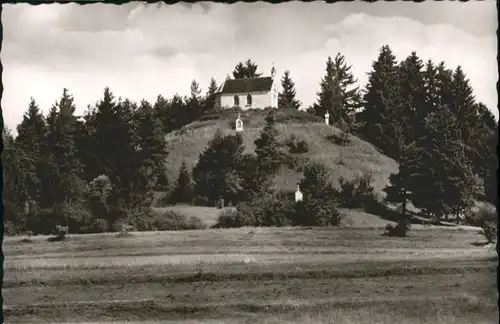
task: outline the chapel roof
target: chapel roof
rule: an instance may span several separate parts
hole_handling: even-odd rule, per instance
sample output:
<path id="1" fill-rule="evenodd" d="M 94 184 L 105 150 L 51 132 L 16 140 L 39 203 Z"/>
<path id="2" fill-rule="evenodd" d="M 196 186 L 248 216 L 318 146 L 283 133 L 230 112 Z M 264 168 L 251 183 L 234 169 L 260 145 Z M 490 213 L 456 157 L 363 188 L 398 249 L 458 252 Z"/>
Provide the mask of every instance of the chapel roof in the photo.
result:
<path id="1" fill-rule="evenodd" d="M 235 93 L 258 92 L 263 92 L 270 91 L 272 88 L 273 81 L 272 77 L 259 77 L 257 78 L 231 79 L 225 81 L 220 92 L 221 94 Z"/>

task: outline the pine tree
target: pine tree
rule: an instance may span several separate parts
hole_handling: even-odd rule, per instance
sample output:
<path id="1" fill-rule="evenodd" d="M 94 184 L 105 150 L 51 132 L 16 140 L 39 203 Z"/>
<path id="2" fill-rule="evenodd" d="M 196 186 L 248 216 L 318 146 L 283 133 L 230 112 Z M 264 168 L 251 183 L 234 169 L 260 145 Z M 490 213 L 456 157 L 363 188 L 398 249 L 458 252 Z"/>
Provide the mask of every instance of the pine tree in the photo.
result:
<path id="1" fill-rule="evenodd" d="M 257 73 L 258 65 L 250 59 L 246 60 L 243 64 L 243 62 L 239 62 L 235 67 L 232 73 L 234 79 L 251 78 L 256 78 L 261 76 L 262 74 L 261 73 Z"/>
<path id="2" fill-rule="evenodd" d="M 366 92 L 364 96 L 364 110 L 360 115 L 361 121 L 364 125 L 361 130 L 362 134 L 383 151 L 390 157 L 394 156 L 395 144 L 395 136 L 391 131 L 391 125 L 400 122 L 391 118 L 390 111 L 398 107 L 400 103 L 398 70 L 396 60 L 389 46 L 383 46 L 380 52 L 378 59 L 372 64 L 372 70 L 369 74 L 368 83 L 366 87 Z"/>
<path id="3" fill-rule="evenodd" d="M 296 94 L 295 85 L 290 76 L 290 71 L 286 70 L 281 80 L 282 91 L 279 95 L 278 102 L 278 107 L 282 109 L 287 108 L 299 109 L 301 105 L 301 102 L 295 98 Z"/>
<path id="4" fill-rule="evenodd" d="M 138 164 L 147 172 L 147 177 L 151 180 L 149 184 L 143 188 L 145 194 L 151 191 L 153 186 L 157 183 L 159 175 L 165 172 L 166 167 L 165 162 L 168 153 L 166 147 L 166 142 L 164 137 L 161 123 L 154 115 L 154 110 L 150 103 L 144 100 L 143 100 L 135 114 L 136 116 L 136 122 L 137 144 L 140 148 L 137 153 Z"/>
<path id="5" fill-rule="evenodd" d="M 321 88 L 317 95 L 318 97 L 317 102 L 314 106 L 315 114 L 319 116 L 323 116 L 328 111 L 330 115 L 331 124 L 340 124 L 349 122 L 351 120 L 350 116 L 355 113 L 357 109 L 361 107 L 361 99 L 359 89 L 355 85 L 357 81 L 354 77 L 351 71 L 351 66 L 347 65 L 345 58 L 342 54 L 338 53 L 333 61 L 328 57 L 325 77 L 322 80 L 320 84 Z"/>
<path id="6" fill-rule="evenodd" d="M 489 109 L 483 103 L 477 103 L 475 109 L 478 114 L 474 132 L 476 133 L 474 140 L 470 147 L 472 149 L 470 156 L 474 171 L 483 181 L 484 190 L 482 199 L 495 204 L 497 199 L 497 179 L 498 157 L 497 153 L 498 139 L 498 123 Z"/>
<path id="7" fill-rule="evenodd" d="M 219 197 L 223 197 L 226 202 L 231 201 L 236 204 L 241 198 L 245 191 L 244 183 L 242 173 L 247 166 L 243 164 L 245 156 L 243 142 L 241 134 L 222 136 L 220 129 L 214 136 L 205 149 L 200 155 L 197 163 L 192 172 L 195 184 L 194 191 L 197 197 L 206 201 L 207 205 L 214 206 Z"/>
<path id="8" fill-rule="evenodd" d="M 178 177 L 176 182 L 174 191 L 173 191 L 170 199 L 172 203 L 192 203 L 192 196 L 193 186 L 190 173 L 189 172 L 185 161 L 184 160 L 179 171 Z"/>
<path id="9" fill-rule="evenodd" d="M 64 224 L 74 224 L 79 220 L 71 218 L 75 216 L 59 210 L 66 210 L 73 207 L 82 202 L 84 191 L 84 183 L 81 179 L 83 172 L 83 167 L 78 158 L 77 150 L 75 142 L 75 136 L 77 129 L 77 119 L 74 114 L 76 108 L 74 104 L 74 99 L 69 93 L 67 89 L 64 89 L 61 99 L 52 107 L 47 120 L 48 128 L 44 143 L 44 148 L 46 153 L 43 159 L 43 163 L 44 171 L 41 176 L 41 192 L 40 203 L 42 208 L 50 209 L 54 211 L 55 223 Z"/>
<path id="10" fill-rule="evenodd" d="M 451 213 L 470 207 L 471 195 L 475 189 L 475 179 L 471 171 L 471 164 L 467 157 L 464 144 L 459 137 L 460 126 L 457 122 L 456 118 L 446 105 L 438 107 L 437 113 L 430 114 L 426 121 L 427 135 L 419 140 L 418 144 L 420 148 L 418 173 L 412 180 L 410 184 L 411 200 L 416 207 L 439 220 Z"/>
<path id="11" fill-rule="evenodd" d="M 168 100 L 163 97 L 162 95 L 158 95 L 158 96 L 153 106 L 154 114 L 157 119 L 161 122 L 162 128 L 164 133 L 168 133 L 170 131 L 172 122 L 172 117 L 170 113 Z"/>
<path id="12" fill-rule="evenodd" d="M 256 148 L 255 151 L 260 168 L 260 171 L 272 177 L 278 169 L 282 161 L 281 157 L 280 144 L 278 140 L 279 133 L 275 126 L 276 123 L 275 118 L 275 114 L 273 110 L 270 110 L 265 119 L 266 124 L 259 137 L 254 142 Z"/>
<path id="13" fill-rule="evenodd" d="M 215 78 L 211 78 L 210 82 L 205 98 L 204 112 L 210 111 L 214 109 L 216 96 L 216 92 L 218 88 Z"/>
<path id="14" fill-rule="evenodd" d="M 336 194 L 335 189 L 329 180 L 327 168 L 323 164 L 313 163 L 305 168 L 302 180 L 299 185 L 303 195 L 303 201 L 296 204 L 296 213 L 294 221 L 295 225 L 308 226 L 327 226 L 329 225 L 338 226 L 343 216 L 337 209 Z"/>
<path id="15" fill-rule="evenodd" d="M 461 135 L 462 139 L 467 146 L 471 145 L 475 138 L 475 127 L 478 121 L 478 114 L 475 103 L 475 99 L 473 94 L 473 90 L 468 79 L 460 66 L 458 66 L 453 73 L 452 80 L 452 100 L 446 104 L 448 104 L 452 113 L 456 116 L 458 124 L 461 124 Z"/>
<path id="16" fill-rule="evenodd" d="M 92 179 L 100 175 L 105 175 L 109 177 L 114 188 L 110 196 L 110 204 L 117 208 L 128 209 L 147 204 L 149 199 L 147 191 L 150 183 L 150 172 L 142 163 L 142 148 L 147 145 L 141 143 L 138 128 L 138 123 L 135 118 L 137 109 L 135 104 L 127 100 L 116 102 L 110 89 L 105 87 L 103 97 L 98 103 L 94 111 L 94 115 L 88 123 L 90 130 L 89 142 L 94 142 L 92 150 L 93 157 L 88 169 L 89 175 Z M 111 228 L 121 215 L 114 214 L 108 221 Z"/>
<path id="17" fill-rule="evenodd" d="M 81 182 L 80 177 L 82 173 L 82 166 L 77 157 L 77 150 L 74 139 L 76 132 L 77 119 L 74 114 L 76 109 L 74 102 L 73 96 L 69 94 L 68 90 L 64 88 L 63 94 L 59 102 L 54 107 L 54 109 L 51 113 L 51 127 L 46 137 L 48 146 L 47 147 L 51 153 L 57 166 L 60 177 L 55 199 L 54 203 L 61 203 L 67 200 L 77 198 L 81 193 Z"/>
<path id="18" fill-rule="evenodd" d="M 24 114 L 22 122 L 17 126 L 18 135 L 15 140 L 16 142 L 16 146 L 23 151 L 25 159 L 23 160 L 22 164 L 25 168 L 25 173 L 32 175 L 26 180 L 26 184 L 31 201 L 35 202 L 39 200 L 41 187 L 38 175 L 43 172 L 42 165 L 42 160 L 44 152 L 43 147 L 44 138 L 46 131 L 46 127 L 44 117 L 38 106 L 33 98 L 31 98 L 30 104 L 27 112 Z"/>
<path id="19" fill-rule="evenodd" d="M 2 198 L 3 202 L 4 214 L 5 233 L 11 235 L 18 234 L 23 231 L 27 230 L 27 212 L 25 209 L 29 199 L 29 192 L 26 184 L 30 180 L 23 167 L 23 163 L 26 159 L 24 151 L 18 147 L 11 133 L 7 128 L 2 128 L 2 163 L 4 179 L 3 184 L 3 193 Z"/>
<path id="20" fill-rule="evenodd" d="M 423 104 L 418 106 L 418 107 L 415 111 L 414 121 L 412 125 L 415 138 L 419 138 L 425 136 L 426 129 L 423 121 L 431 114 L 436 112 L 437 108 L 440 104 L 439 85 L 437 66 L 430 60 L 428 60 L 425 65 L 422 71 L 423 89 L 424 95 Z"/>
<path id="21" fill-rule="evenodd" d="M 187 112 L 188 118 L 187 116 L 186 124 L 196 120 L 203 114 L 203 108 L 204 104 L 201 95 L 201 90 L 197 81 L 193 80 L 191 84 L 190 91 L 190 96 L 187 102 Z"/>
<path id="22" fill-rule="evenodd" d="M 426 96 L 423 69 L 423 61 L 417 56 L 416 52 L 412 52 L 411 55 L 401 62 L 399 66 L 400 94 L 399 93 L 401 104 L 393 109 L 401 110 L 398 117 L 404 117 L 408 123 L 404 130 L 404 135 L 410 139 L 415 140 L 417 135 L 416 131 L 421 124 L 423 119 L 420 119 L 420 114 L 425 111 L 425 100 Z"/>

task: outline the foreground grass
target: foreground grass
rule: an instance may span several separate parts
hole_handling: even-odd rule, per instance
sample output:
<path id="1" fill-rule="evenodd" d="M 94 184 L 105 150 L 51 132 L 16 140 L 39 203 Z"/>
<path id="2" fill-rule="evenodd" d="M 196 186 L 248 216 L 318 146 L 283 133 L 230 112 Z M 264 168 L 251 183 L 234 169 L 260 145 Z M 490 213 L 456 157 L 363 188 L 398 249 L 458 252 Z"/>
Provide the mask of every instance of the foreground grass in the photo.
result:
<path id="1" fill-rule="evenodd" d="M 382 228 L 252 228 L 175 232 L 133 233 L 132 237 L 118 238 L 115 234 L 75 235 L 62 242 L 47 242 L 45 237 L 34 237 L 32 243 L 20 243 L 21 238 L 7 238 L 4 243 L 5 269 L 3 292 L 6 323 L 41 323 L 127 321 L 131 323 L 197 323 L 315 323 L 492 323 L 498 314 L 496 307 L 496 277 L 497 257 L 495 251 L 475 246 L 485 240 L 476 230 L 417 227 L 407 239 L 388 238 L 381 235 Z"/>

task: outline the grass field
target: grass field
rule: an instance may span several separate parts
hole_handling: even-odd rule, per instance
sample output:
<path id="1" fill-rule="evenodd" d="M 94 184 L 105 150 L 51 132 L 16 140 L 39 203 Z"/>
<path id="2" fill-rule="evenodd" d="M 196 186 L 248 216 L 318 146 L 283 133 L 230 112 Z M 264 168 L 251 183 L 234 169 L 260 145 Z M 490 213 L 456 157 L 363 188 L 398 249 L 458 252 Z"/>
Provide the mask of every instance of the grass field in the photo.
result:
<path id="1" fill-rule="evenodd" d="M 478 246 L 485 241 L 477 230 L 439 227 L 428 228 L 416 225 L 408 238 L 398 239 L 382 236 L 382 228 L 334 228 L 310 229 L 288 228 L 246 228 L 226 230 L 133 233 L 131 237 L 118 237 L 114 234 L 70 235 L 64 242 L 48 242 L 46 237 L 33 237 L 31 243 L 23 243 L 20 237 L 7 237 L 3 245 L 5 256 L 3 293 L 6 323 L 142 323 L 355 323 L 498 323 L 496 276 L 497 258 L 494 250 Z"/>

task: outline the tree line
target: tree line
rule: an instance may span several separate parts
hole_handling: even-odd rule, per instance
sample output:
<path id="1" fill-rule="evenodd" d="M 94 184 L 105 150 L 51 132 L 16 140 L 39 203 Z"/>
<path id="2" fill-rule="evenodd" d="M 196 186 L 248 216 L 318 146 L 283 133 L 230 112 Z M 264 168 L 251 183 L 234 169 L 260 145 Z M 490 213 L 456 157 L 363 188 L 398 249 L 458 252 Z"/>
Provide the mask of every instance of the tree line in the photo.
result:
<path id="1" fill-rule="evenodd" d="M 81 116 L 75 116 L 74 97 L 66 90 L 45 116 L 33 98 L 14 137 L 7 129 L 3 130 L 4 200 L 6 233 L 19 233 L 27 230 L 48 233 L 58 224 L 68 225 L 74 232 L 95 232 L 112 230 L 122 223 L 133 223 L 149 210 L 155 191 L 170 191 L 169 200 L 176 202 L 190 202 L 213 206 L 221 196 L 234 203 L 247 204 L 276 194 L 272 184 L 272 175 L 283 161 L 283 155 L 274 126 L 275 120 L 272 113 L 268 115 L 265 126 L 255 144 L 255 154 L 245 154 L 240 135 L 222 136 L 219 132 L 200 155 L 197 164 L 191 172 L 184 163 L 175 182 L 167 178 L 165 160 L 168 153 L 164 135 L 196 120 L 214 108 L 217 82 L 212 78 L 206 93 L 202 92 L 197 81 L 192 82 L 189 96 L 174 95 L 170 100 L 159 95 L 154 103 L 143 100 L 139 103 L 115 97 L 109 88 L 105 89 L 102 98 Z M 368 83 L 364 89 L 359 88 L 345 57 L 341 54 L 327 58 L 325 75 L 321 80 L 316 102 L 305 111 L 321 117 L 328 111 L 331 123 L 347 134 L 352 133 L 367 140 L 399 163 L 399 172 L 390 176 L 391 185 L 386 188 L 387 201 L 399 203 L 404 217 L 408 201 L 437 219 L 453 214 L 458 215 L 470 209 L 475 199 L 496 203 L 496 139 L 498 135 L 498 123 L 485 105 L 475 100 L 470 82 L 460 66 L 452 70 L 443 63 L 423 62 L 415 52 L 399 63 L 388 46 L 383 46 L 370 71 Z M 278 108 L 302 109 L 302 103 L 296 99 L 295 84 L 288 69 L 282 77 Z M 248 60 L 235 65 L 232 78 L 253 78 L 261 75 L 255 62 Z M 311 183 L 321 168 L 317 166 L 306 172 Z M 329 204 L 312 188 L 311 197 L 321 197 L 324 207 Z M 316 207 L 309 205 L 309 214 Z"/>

